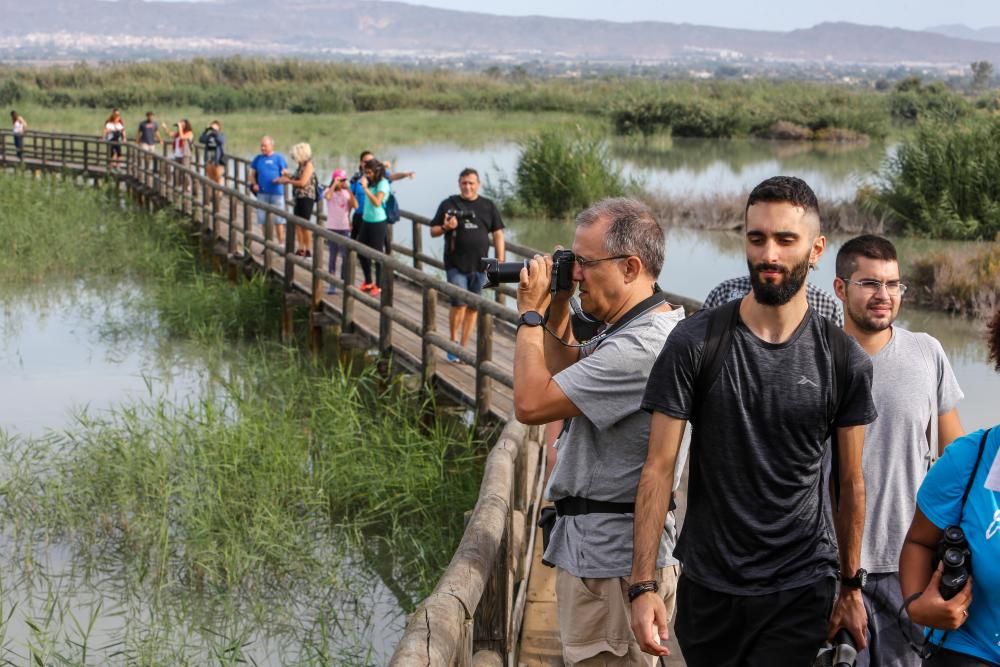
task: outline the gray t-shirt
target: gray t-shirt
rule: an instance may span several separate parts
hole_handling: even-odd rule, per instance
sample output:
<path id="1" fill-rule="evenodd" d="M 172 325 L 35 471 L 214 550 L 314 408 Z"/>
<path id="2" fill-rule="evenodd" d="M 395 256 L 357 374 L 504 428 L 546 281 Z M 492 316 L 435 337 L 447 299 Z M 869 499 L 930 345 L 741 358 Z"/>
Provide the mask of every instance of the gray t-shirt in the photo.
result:
<path id="1" fill-rule="evenodd" d="M 559 440 L 557 462 L 550 479 L 546 494 L 550 501 L 572 496 L 612 502 L 633 502 L 647 451 L 650 417 L 640 406 L 650 369 L 669 334 L 684 317 L 683 309 L 678 307 L 668 312 L 658 312 L 642 315 L 600 343 L 596 350 L 584 348 L 581 359 L 556 375 L 554 380 L 583 415 L 572 419 L 569 429 Z M 601 578 L 626 576 L 631 572 L 633 537 L 633 514 L 593 514 L 559 517 L 552 532 L 544 558 L 576 576 Z M 677 563 L 670 556 L 675 540 L 674 513 L 669 513 L 662 535 L 657 560 L 658 568 Z"/>
<path id="2" fill-rule="evenodd" d="M 872 392 L 879 416 L 866 430 L 863 460 L 866 494 L 866 510 L 861 565 L 866 571 L 877 573 L 896 572 L 902 544 L 914 513 L 916 493 L 929 467 L 938 456 L 938 416 L 954 409 L 964 396 L 939 341 L 926 334 L 914 333 L 894 325 L 890 342 L 872 357 L 874 372 Z"/>
<path id="3" fill-rule="evenodd" d="M 852 338 L 849 342 L 848 380 L 836 413 L 832 415 L 835 368 L 827 337 L 827 325 L 812 308 L 788 341 L 776 344 L 760 340 L 740 321 L 733 333 L 732 345 L 716 380 L 703 396 L 695 396 L 694 386 L 701 361 L 709 311 L 702 311 L 681 323 L 669 337 L 651 372 L 642 407 L 693 422 L 686 521 L 675 552 L 688 577 L 709 589 L 736 595 L 768 594 L 814 583 L 838 570 L 837 548 L 826 507 L 822 470 L 829 429 L 871 423 L 876 415 L 871 395 L 872 362 Z M 841 329 L 832 327 L 830 335 L 846 336 Z"/>

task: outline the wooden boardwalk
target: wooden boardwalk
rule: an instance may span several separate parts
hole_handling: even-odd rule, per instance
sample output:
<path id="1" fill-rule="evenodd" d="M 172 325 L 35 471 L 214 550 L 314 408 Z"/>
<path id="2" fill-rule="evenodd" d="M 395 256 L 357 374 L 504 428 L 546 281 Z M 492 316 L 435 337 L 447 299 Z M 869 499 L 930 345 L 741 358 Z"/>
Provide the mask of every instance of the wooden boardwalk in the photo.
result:
<path id="1" fill-rule="evenodd" d="M 555 604 L 554 570 L 541 565 L 541 537 L 535 525 L 540 507 L 545 458 L 538 428 L 528 429 L 512 419 L 513 350 L 516 319 L 510 287 L 496 291 L 494 300 L 470 294 L 438 278 L 443 264 L 423 251 L 421 232 L 430 220 L 414 213 L 402 212 L 411 230 L 411 245 L 394 244 L 389 256 L 291 215 L 289 211 L 260 204 L 247 190 L 247 161 L 230 157 L 223 184 L 207 180 L 198 154 L 191 169 L 127 144 L 121 168 L 109 168 L 106 144 L 95 137 L 33 132 L 26 135 L 24 159 L 14 156 L 8 130 L 0 132 L 0 166 L 34 172 L 48 171 L 86 182 L 113 182 L 140 206 L 153 210 L 172 208 L 198 225 L 203 245 L 219 265 L 235 277 L 243 270 L 262 273 L 285 286 L 284 335 L 291 336 L 293 309 L 304 306 L 310 309 L 310 343 L 319 346 L 330 326 L 341 335 L 362 336 L 377 348 L 380 358 L 406 368 L 444 393 L 474 409 L 478 417 L 508 422 L 488 459 L 480 494 L 461 545 L 436 589 L 413 615 L 393 664 L 486 664 L 562 665 Z M 469 348 L 459 348 L 448 336 L 448 302 L 452 298 L 477 309 L 477 326 Z M 382 292 L 378 299 L 360 291 L 359 256 L 367 257 L 383 266 Z M 345 280 L 326 271 L 326 240 L 347 246 Z M 293 225 L 303 225 L 313 233 L 312 259 L 295 255 Z M 257 225 L 257 210 L 288 219 L 286 244 L 275 243 L 273 224 Z M 537 251 L 508 241 L 508 256 L 532 257 Z M 701 304 L 676 295 L 667 297 L 691 311 Z M 666 664 L 682 665 L 678 650 Z M 446 361 L 448 351 L 462 358 L 460 363 Z M 320 209 L 316 219 L 322 224 L 325 217 Z"/>

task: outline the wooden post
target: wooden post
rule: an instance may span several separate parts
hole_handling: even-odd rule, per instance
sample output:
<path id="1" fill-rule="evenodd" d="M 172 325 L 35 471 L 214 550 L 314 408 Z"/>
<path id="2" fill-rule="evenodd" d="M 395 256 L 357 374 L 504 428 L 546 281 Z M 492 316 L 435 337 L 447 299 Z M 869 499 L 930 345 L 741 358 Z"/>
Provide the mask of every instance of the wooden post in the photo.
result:
<path id="1" fill-rule="evenodd" d="M 290 259 L 295 256 L 296 250 L 296 242 L 295 233 L 298 226 L 293 220 L 293 216 L 285 216 L 285 242 L 284 281 L 285 289 L 291 289 L 293 285 L 296 266 Z"/>
<path id="2" fill-rule="evenodd" d="M 345 333 L 353 332 L 354 326 L 353 317 L 354 305 L 354 300 L 351 296 L 348 288 L 354 286 L 357 261 L 357 252 L 353 249 L 349 248 L 344 261 L 344 286 L 342 298 L 342 331 Z"/>
<path id="3" fill-rule="evenodd" d="M 315 357 L 322 351 L 323 337 L 323 327 L 317 324 L 317 316 L 322 313 L 323 305 L 323 296 L 326 290 L 324 282 L 320 279 L 318 272 L 322 264 L 324 240 L 317 234 L 313 234 L 312 247 L 313 263 L 311 273 L 311 301 L 309 346 Z"/>
<path id="4" fill-rule="evenodd" d="M 487 582 L 478 606 L 475 611 L 473 623 L 474 632 L 473 643 L 473 651 L 488 650 L 498 653 L 506 664 L 507 656 L 507 638 L 512 601 L 511 573 L 509 566 L 509 553 L 511 545 L 511 517 L 509 509 L 506 515 L 502 538 L 492 566 L 491 574 Z"/>
<path id="5" fill-rule="evenodd" d="M 483 310 L 478 310 L 477 315 L 476 352 L 476 406 L 478 418 L 481 420 L 488 417 L 491 405 L 492 387 L 492 379 L 483 373 L 482 367 L 484 363 L 492 360 L 493 338 L 493 316 Z"/>
<path id="6" fill-rule="evenodd" d="M 85 175 L 89 170 L 89 148 L 90 142 L 85 140 L 83 146 L 83 171 Z"/>
<path id="7" fill-rule="evenodd" d="M 281 324 L 281 338 L 282 342 L 287 344 L 293 341 L 294 337 L 294 301 L 291 299 L 292 293 L 286 290 L 283 294 L 282 321 Z"/>
<path id="8" fill-rule="evenodd" d="M 243 214 L 243 240 L 241 254 L 244 257 L 250 257 L 252 254 L 252 243 L 248 235 L 253 231 L 253 221 L 256 214 L 252 206 L 246 203 L 241 203 Z M 234 204 L 239 200 L 233 199 Z"/>
<path id="9" fill-rule="evenodd" d="M 422 297 L 421 356 L 421 367 L 422 381 L 425 386 L 429 386 L 432 382 L 436 371 L 436 354 L 435 347 L 427 338 L 428 333 L 435 332 L 437 327 L 436 314 L 437 292 L 430 285 L 424 284 Z"/>
<path id="10" fill-rule="evenodd" d="M 384 264 L 381 268 L 382 283 L 380 297 L 379 340 L 379 351 L 382 358 L 387 359 L 392 355 L 392 342 L 393 322 L 386 309 L 392 309 L 394 301 L 393 297 L 394 285 L 394 269 Z"/>
<path id="11" fill-rule="evenodd" d="M 228 200 L 227 213 L 227 227 L 228 241 L 227 250 L 230 258 L 234 257 L 237 253 L 236 218 L 236 199 L 234 195 L 230 195 Z M 222 193 L 219 193 L 220 199 Z"/>
<path id="12" fill-rule="evenodd" d="M 423 247 L 421 230 L 421 226 L 415 219 L 412 223 L 412 236 L 413 264 L 414 268 L 421 270 L 423 269 L 423 262 L 419 257 L 423 252 Z"/>
<path id="13" fill-rule="evenodd" d="M 273 262 L 272 257 L 272 252 L 268 243 L 273 239 L 274 228 L 272 212 L 268 211 L 265 218 L 264 236 L 265 240 L 264 255 L 263 253 L 265 274 L 269 279 Z"/>

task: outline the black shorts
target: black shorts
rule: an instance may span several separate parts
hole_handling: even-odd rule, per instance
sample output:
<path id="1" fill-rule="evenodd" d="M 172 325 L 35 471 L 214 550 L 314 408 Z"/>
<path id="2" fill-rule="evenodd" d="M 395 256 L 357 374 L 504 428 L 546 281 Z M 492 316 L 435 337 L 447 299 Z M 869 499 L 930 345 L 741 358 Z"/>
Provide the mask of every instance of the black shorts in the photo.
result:
<path id="1" fill-rule="evenodd" d="M 678 582 L 675 633 L 688 667 L 810 667 L 825 642 L 835 594 L 835 578 L 826 578 L 814 584 L 769 594 L 741 596 L 714 591 L 698 584 L 682 574 Z"/>

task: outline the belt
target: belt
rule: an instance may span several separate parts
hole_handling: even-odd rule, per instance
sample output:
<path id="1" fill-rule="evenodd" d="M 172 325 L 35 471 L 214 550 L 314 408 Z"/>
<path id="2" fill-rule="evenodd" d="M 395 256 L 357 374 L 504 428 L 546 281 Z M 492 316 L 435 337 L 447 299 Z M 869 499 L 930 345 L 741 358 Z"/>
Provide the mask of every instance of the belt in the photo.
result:
<path id="1" fill-rule="evenodd" d="M 554 503 L 558 516 L 573 516 L 598 513 L 614 514 L 635 513 L 635 502 L 613 502 L 590 499 L 582 497 L 571 496 L 556 500 Z M 676 505 L 671 497 L 670 507 L 671 511 L 676 509 Z"/>

